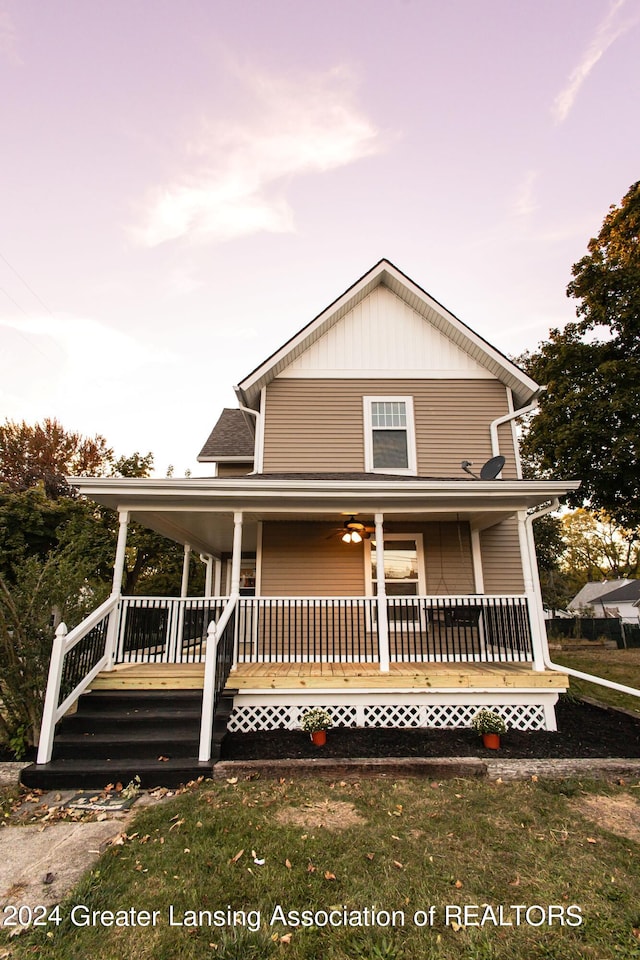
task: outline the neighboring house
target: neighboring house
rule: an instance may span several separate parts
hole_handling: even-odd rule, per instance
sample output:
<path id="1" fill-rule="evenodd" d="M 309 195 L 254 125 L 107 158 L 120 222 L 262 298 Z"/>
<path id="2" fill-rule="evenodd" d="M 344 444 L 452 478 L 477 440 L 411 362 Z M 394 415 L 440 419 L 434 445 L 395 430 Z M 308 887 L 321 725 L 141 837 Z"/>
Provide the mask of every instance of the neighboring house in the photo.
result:
<path id="1" fill-rule="evenodd" d="M 212 464 L 213 479 L 77 479 L 79 492 L 121 513 L 113 596 L 90 621 L 59 642 L 59 666 L 54 665 L 39 760 L 48 760 L 54 722 L 84 687 L 204 685 L 199 758 L 210 758 L 212 718 L 226 684 L 236 690 L 228 727 L 237 731 L 299 726 L 301 713 L 312 703 L 330 709 L 337 723 L 355 726 L 467 726 L 480 706 L 492 706 L 518 729 L 555 729 L 554 705 L 568 678 L 545 669 L 546 638 L 531 523 L 579 481 L 526 480 L 522 477 L 516 437 L 516 420 L 534 408 L 539 384 L 384 259 L 235 387 L 239 408 L 224 410 L 198 458 Z M 128 521 L 135 520 L 195 550 L 207 565 L 206 598 L 188 598 L 187 563 L 181 598 L 126 598 L 119 595 Z M 64 669 L 63 694 L 57 695 L 56 675 Z M 210 619 L 218 625 L 202 643 Z"/>
<path id="2" fill-rule="evenodd" d="M 586 584 L 568 606 L 569 610 L 579 615 L 597 618 L 617 618 L 629 623 L 638 623 L 639 619 L 640 587 L 640 580 L 623 579 L 606 582 Z"/>

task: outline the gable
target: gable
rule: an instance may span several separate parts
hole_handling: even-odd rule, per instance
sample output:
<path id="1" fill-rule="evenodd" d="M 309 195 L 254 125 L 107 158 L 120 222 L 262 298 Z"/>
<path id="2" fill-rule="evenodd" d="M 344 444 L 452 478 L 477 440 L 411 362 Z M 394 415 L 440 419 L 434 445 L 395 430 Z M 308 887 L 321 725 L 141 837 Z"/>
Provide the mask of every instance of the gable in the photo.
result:
<path id="1" fill-rule="evenodd" d="M 262 389 L 295 363 L 345 317 L 352 312 L 376 290 L 384 287 L 426 321 L 426 327 L 430 326 L 471 358 L 493 378 L 498 380 L 512 391 L 516 410 L 529 403 L 541 389 L 525 372 L 440 304 L 387 260 L 381 260 L 326 309 L 256 368 L 234 388 L 240 405 L 258 410 Z M 404 313 L 405 323 L 410 315 Z M 372 339 L 368 335 L 360 340 Z M 356 357 L 353 349 L 349 355 Z M 316 362 L 322 362 L 317 354 Z M 411 369 L 416 369 L 414 360 Z M 288 376 L 297 376 L 293 371 Z"/>
<path id="2" fill-rule="evenodd" d="M 278 374 L 278 378 L 351 377 L 468 378 L 494 379 L 493 375 L 470 355 L 386 286 L 380 285 L 357 304 Z"/>

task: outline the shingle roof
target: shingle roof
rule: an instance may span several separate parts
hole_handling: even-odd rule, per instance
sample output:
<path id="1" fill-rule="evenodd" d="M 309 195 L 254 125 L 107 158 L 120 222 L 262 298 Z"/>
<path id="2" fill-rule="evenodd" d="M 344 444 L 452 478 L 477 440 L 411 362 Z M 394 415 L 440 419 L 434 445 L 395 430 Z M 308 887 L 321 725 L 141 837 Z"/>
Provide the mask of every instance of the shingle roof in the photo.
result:
<path id="1" fill-rule="evenodd" d="M 625 579 L 617 579 L 619 580 L 596 582 L 592 582 L 585 584 L 568 605 L 568 609 L 577 609 L 588 606 L 604 597 L 608 597 L 614 592 L 625 586 L 629 581 Z"/>
<path id="2" fill-rule="evenodd" d="M 640 599 L 640 580 L 632 580 L 631 582 L 607 594 L 602 598 L 603 602 L 607 605 L 618 602 L 634 602 Z"/>
<path id="3" fill-rule="evenodd" d="M 213 460 L 217 458 L 238 457 L 244 457 L 248 460 L 252 460 L 254 456 L 254 438 L 248 426 L 242 410 L 225 407 L 198 456 L 198 460 Z"/>

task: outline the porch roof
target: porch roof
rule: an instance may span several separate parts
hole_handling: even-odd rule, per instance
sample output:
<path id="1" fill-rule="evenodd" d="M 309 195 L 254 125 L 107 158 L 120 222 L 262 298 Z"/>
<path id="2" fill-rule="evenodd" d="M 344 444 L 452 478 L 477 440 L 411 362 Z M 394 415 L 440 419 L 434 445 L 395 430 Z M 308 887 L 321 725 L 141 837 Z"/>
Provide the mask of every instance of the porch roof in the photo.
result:
<path id="1" fill-rule="evenodd" d="M 187 543 L 200 552 L 218 555 L 231 547 L 234 512 L 243 512 L 244 518 L 243 550 L 255 549 L 257 522 L 261 520 L 311 520 L 335 523 L 353 514 L 369 520 L 379 511 L 390 521 L 454 519 L 468 521 L 477 529 L 490 527 L 518 511 L 531 509 L 578 488 L 579 481 L 437 479 L 433 478 L 388 476 L 373 474 L 325 474 L 321 475 L 253 475 L 237 478 L 70 478 L 70 482 L 83 494 L 104 506 L 130 513 L 132 519 L 180 543 Z"/>

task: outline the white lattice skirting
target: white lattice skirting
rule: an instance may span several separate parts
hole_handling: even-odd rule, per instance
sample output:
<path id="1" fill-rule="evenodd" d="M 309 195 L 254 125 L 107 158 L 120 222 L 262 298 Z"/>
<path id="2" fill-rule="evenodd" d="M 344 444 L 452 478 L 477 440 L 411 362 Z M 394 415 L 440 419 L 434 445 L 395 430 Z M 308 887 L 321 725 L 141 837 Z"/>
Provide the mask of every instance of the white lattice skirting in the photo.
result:
<path id="1" fill-rule="evenodd" d="M 228 725 L 229 731 L 247 732 L 256 730 L 299 729 L 303 714 L 312 706 L 321 706 L 329 712 L 336 726 L 356 727 L 413 728 L 423 727 L 440 728 L 469 727 L 474 716 L 480 708 L 489 707 L 501 715 L 510 730 L 556 730 L 554 705 L 557 700 L 557 693 L 543 694 L 537 693 L 518 696 L 482 694 L 462 699 L 446 698 L 450 702 L 416 701 L 397 702 L 384 701 L 378 694 L 373 702 L 337 702 L 338 698 L 331 695 L 289 698 L 276 704 L 273 697 L 257 697 L 253 703 L 246 697 L 237 698 Z"/>

